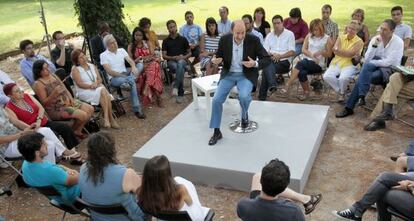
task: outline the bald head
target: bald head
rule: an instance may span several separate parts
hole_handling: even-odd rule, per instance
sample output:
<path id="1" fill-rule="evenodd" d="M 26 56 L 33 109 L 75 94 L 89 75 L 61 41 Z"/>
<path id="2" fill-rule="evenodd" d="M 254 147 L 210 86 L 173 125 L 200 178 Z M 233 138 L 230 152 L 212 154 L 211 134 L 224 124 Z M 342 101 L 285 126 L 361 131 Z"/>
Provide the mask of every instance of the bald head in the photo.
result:
<path id="1" fill-rule="evenodd" d="M 233 37 L 236 43 L 240 44 L 244 39 L 245 38 L 246 30 L 245 25 L 243 21 L 244 20 L 235 20 L 237 21 L 233 21 L 232 26 Z"/>

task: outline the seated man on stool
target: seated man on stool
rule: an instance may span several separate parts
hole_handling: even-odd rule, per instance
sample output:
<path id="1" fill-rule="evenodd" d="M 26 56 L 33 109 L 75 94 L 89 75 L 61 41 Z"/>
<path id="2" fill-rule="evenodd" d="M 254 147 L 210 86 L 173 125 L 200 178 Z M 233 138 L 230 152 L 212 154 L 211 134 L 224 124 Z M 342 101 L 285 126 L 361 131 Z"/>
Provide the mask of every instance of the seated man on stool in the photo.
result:
<path id="1" fill-rule="evenodd" d="M 387 85 L 391 71 L 391 66 L 396 66 L 400 65 L 403 54 L 404 44 L 400 38 L 394 34 L 394 32 L 396 25 L 394 21 L 390 19 L 386 19 L 381 25 L 379 35 L 372 38 L 370 42 L 366 53 L 365 54 L 365 62 L 362 66 L 358 79 L 346 103 L 344 110 L 336 114 L 336 118 L 342 118 L 353 114 L 353 110 L 359 99 L 360 99 L 360 106 L 365 105 L 365 97 L 369 90 L 370 84 L 381 85 Z"/>
<path id="2" fill-rule="evenodd" d="M 210 124 L 210 128 L 214 128 L 214 133 L 209 142 L 209 145 L 213 145 L 217 143 L 218 140 L 222 138 L 220 127 L 222 112 L 222 106 L 230 91 L 235 86 L 237 86 L 240 104 L 242 111 L 241 115 L 242 117 L 242 127 L 245 128 L 248 126 L 248 109 L 252 99 L 251 94 L 254 85 L 256 85 L 258 76 L 258 68 L 262 68 L 266 66 L 270 63 L 270 58 L 257 37 L 250 35 L 246 35 L 246 30 L 243 20 L 233 21 L 232 28 L 232 34 L 225 35 L 221 37 L 216 55 L 213 57 L 212 62 L 217 65 L 223 61 L 224 62 L 219 83 L 212 102 L 212 112 Z M 258 57 L 259 61 L 255 61 Z"/>
<path id="3" fill-rule="evenodd" d="M 373 119 L 369 124 L 365 126 L 364 130 L 373 131 L 385 128 L 385 121 L 394 119 L 393 106 L 397 104 L 399 98 L 411 100 L 414 99 L 414 76 L 408 76 L 397 72 L 391 75 L 389 82 L 371 115 Z"/>

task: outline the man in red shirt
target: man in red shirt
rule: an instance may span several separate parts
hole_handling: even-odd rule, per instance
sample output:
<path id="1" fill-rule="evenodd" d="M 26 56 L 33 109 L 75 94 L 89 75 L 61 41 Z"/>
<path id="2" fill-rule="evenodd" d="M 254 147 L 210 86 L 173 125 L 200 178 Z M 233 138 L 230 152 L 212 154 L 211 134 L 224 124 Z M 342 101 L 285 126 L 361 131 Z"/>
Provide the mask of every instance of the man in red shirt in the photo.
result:
<path id="1" fill-rule="evenodd" d="M 299 8 L 292 8 L 289 14 L 289 18 L 286 18 L 283 22 L 284 27 L 293 32 L 295 36 L 295 51 L 298 56 L 302 51 L 302 48 L 304 40 L 308 33 L 309 32 L 307 23 L 302 19 L 301 12 Z"/>

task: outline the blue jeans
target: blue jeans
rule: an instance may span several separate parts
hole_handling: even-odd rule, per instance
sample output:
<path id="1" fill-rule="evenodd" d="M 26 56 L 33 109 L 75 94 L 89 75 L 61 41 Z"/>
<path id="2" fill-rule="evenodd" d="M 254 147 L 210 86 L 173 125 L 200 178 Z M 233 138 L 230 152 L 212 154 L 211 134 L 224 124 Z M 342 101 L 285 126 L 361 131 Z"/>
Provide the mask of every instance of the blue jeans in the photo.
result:
<path id="1" fill-rule="evenodd" d="M 384 80 L 383 79 L 383 74 L 379 67 L 378 67 L 371 63 L 365 63 L 362 67 L 356 83 L 346 104 L 346 107 L 353 110 L 360 97 L 365 97 L 368 92 L 370 88 L 371 83 L 376 85 L 383 84 Z"/>
<path id="2" fill-rule="evenodd" d="M 276 75 L 274 74 L 281 74 L 289 72 L 290 64 L 291 63 L 287 60 L 283 60 L 283 61 L 276 62 L 272 62 L 267 66 L 263 69 L 262 79 L 261 84 L 259 91 L 259 100 L 266 100 L 268 88 L 275 87 L 277 86 L 276 79 Z"/>
<path id="3" fill-rule="evenodd" d="M 251 94 L 253 87 L 253 83 L 244 76 L 243 73 L 234 73 L 230 72 L 227 76 L 220 80 L 212 101 L 212 111 L 210 123 L 210 128 L 220 128 L 221 120 L 222 116 L 223 104 L 232 88 L 236 85 L 238 90 L 238 94 L 240 105 L 242 109 L 241 116 L 243 119 L 247 119 L 248 115 L 248 109 L 250 104 L 252 100 Z"/>
<path id="4" fill-rule="evenodd" d="M 296 43 L 295 46 L 295 51 L 296 55 L 298 55 L 302 53 L 302 51 L 303 43 L 298 43 L 300 44 Z"/>
<path id="5" fill-rule="evenodd" d="M 128 76 L 111 77 L 110 84 L 115 87 L 118 87 L 125 83 L 129 84 L 131 89 L 130 88 L 130 93 L 132 104 L 132 108 L 133 112 L 141 112 L 141 106 L 138 95 L 137 91 L 137 87 L 135 82 L 135 78 L 130 72 Z"/>
<path id="6" fill-rule="evenodd" d="M 142 62 L 138 62 L 136 65 L 136 67 L 138 71 L 139 74 L 141 74 L 144 68 L 144 64 Z"/>
<path id="7" fill-rule="evenodd" d="M 168 66 L 171 72 L 175 72 L 176 75 L 173 87 L 178 89 L 178 96 L 183 96 L 184 94 L 183 84 L 185 69 L 187 62 L 186 60 L 181 60 L 177 61 L 169 60 L 168 62 Z"/>

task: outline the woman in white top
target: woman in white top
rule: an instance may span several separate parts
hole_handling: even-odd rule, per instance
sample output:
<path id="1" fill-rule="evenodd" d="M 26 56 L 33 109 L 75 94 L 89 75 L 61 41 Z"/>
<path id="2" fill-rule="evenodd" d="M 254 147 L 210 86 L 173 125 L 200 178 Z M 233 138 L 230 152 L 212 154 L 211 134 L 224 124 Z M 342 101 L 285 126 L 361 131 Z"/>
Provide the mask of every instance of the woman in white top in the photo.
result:
<path id="1" fill-rule="evenodd" d="M 111 104 L 112 97 L 110 94 L 102 84 L 102 80 L 96 67 L 92 64 L 88 63 L 85 55 L 80 49 L 76 49 L 71 53 L 71 58 L 74 65 L 71 72 L 71 76 L 74 81 L 75 89 L 76 87 L 76 97 L 92 105 L 96 105 L 100 104 L 102 108 L 104 117 L 104 127 L 108 128 L 110 127 L 115 128 L 119 128 L 118 124 L 115 120 L 113 116 L 112 109 L 112 102 Z"/>
<path id="2" fill-rule="evenodd" d="M 305 100 L 309 97 L 310 93 L 310 88 L 308 80 L 307 75 L 311 75 L 321 73 L 326 67 L 326 58 L 330 57 L 332 53 L 332 49 L 333 43 L 329 36 L 325 34 L 323 23 L 321 19 L 313 19 L 310 24 L 310 33 L 306 37 L 303 44 L 302 53 L 304 57 L 301 61 L 298 62 L 292 71 L 289 81 L 286 84 L 284 89 L 282 89 L 282 93 L 287 93 L 294 80 L 298 77 L 303 90 L 303 95 L 298 96 L 298 99 Z"/>
<path id="3" fill-rule="evenodd" d="M 172 175 L 169 161 L 165 155 L 158 155 L 147 161 L 144 167 L 141 187 L 138 193 L 139 205 L 144 212 L 150 214 L 155 215 L 161 211 L 187 211 L 187 212 L 193 221 L 204 221 L 209 209 L 205 207 L 201 206 L 195 187 L 191 182 L 181 177 L 177 177 L 173 178 Z"/>

